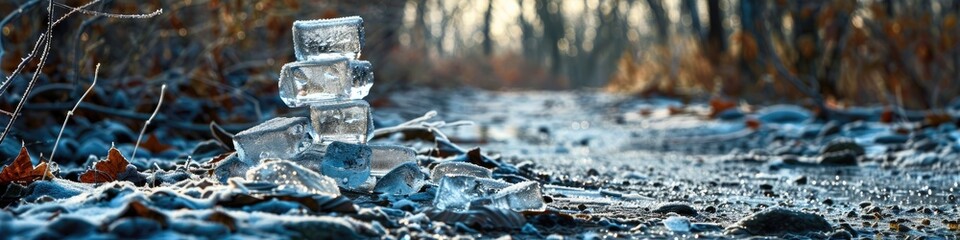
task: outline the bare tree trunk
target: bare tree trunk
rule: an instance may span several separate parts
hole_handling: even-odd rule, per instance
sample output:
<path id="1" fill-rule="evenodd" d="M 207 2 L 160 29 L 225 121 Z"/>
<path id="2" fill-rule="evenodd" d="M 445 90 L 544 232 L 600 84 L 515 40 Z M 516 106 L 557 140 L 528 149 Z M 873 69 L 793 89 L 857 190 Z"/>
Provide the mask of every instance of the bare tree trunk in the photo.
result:
<path id="1" fill-rule="evenodd" d="M 489 56 L 491 55 L 493 50 L 492 44 L 492 40 L 490 34 L 492 16 L 493 0 L 487 0 L 487 8 L 484 17 L 484 23 L 482 31 L 483 35 L 483 41 L 482 46 L 484 55 Z"/>
<path id="2" fill-rule="evenodd" d="M 669 40 L 669 21 L 666 15 L 666 13 L 661 0 L 646 0 L 649 6 L 655 22 L 655 28 L 657 32 L 657 43 L 665 46 Z"/>
<path id="3" fill-rule="evenodd" d="M 560 8 L 563 4 L 550 0 L 536 0 L 536 11 L 542 24 L 544 46 L 548 55 L 548 65 L 551 69 L 551 73 L 555 75 L 560 75 L 562 69 L 562 56 L 558 45 L 560 44 L 565 32 L 564 21 Z"/>
<path id="4" fill-rule="evenodd" d="M 721 9 L 719 0 L 708 0 L 709 29 L 707 35 L 705 47 L 706 51 L 705 52 L 708 59 L 714 64 L 718 63 L 721 55 L 726 51 L 726 39 L 722 21 L 723 21 L 723 15 Z"/>
<path id="5" fill-rule="evenodd" d="M 697 0 L 682 0 L 682 7 L 686 15 L 690 18 L 691 22 L 691 30 L 696 39 L 702 41 L 704 36 L 702 29 L 700 20 L 700 16 L 697 7 Z"/>
<path id="6" fill-rule="evenodd" d="M 817 76 L 816 62 L 819 56 L 820 42 L 816 20 L 821 7 L 821 2 L 817 1 L 798 1 L 794 7 L 792 14 L 794 24 L 793 35 L 793 43 L 797 56 L 794 66 L 799 77 L 802 78 Z"/>

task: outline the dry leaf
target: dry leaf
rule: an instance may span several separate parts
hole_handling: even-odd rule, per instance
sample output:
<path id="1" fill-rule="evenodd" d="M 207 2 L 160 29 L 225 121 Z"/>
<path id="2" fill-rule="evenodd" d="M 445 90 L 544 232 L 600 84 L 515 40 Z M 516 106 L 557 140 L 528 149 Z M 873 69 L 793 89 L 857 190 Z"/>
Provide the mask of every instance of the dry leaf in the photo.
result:
<path id="1" fill-rule="evenodd" d="M 721 98 L 715 97 L 708 102 L 711 107 L 710 118 L 714 118 L 721 113 L 726 110 L 731 109 L 737 106 L 737 102 Z"/>
<path id="2" fill-rule="evenodd" d="M 46 163 L 41 163 L 34 167 L 31 162 L 29 154 L 25 147 L 21 147 L 20 153 L 14 161 L 10 165 L 5 167 L 0 173 L 0 184 L 15 183 L 23 185 L 27 185 L 42 178 L 51 179 L 54 177 Z"/>
<path id="3" fill-rule="evenodd" d="M 141 146 L 149 151 L 153 153 L 159 153 L 173 148 L 172 146 L 164 144 L 159 141 L 154 134 L 150 134 L 147 139 Z"/>
<path id="4" fill-rule="evenodd" d="M 758 130 L 761 126 L 761 122 L 755 118 L 748 118 L 747 120 L 746 118 L 745 124 L 747 127 L 753 130 Z"/>
<path id="5" fill-rule="evenodd" d="M 114 221 L 124 218 L 139 217 L 153 220 L 160 224 L 163 227 L 167 227 L 169 223 L 168 217 L 166 215 L 159 211 L 149 207 L 138 201 L 131 201 L 122 212 L 118 215 Z"/>
<path id="6" fill-rule="evenodd" d="M 207 216 L 206 220 L 213 222 L 219 223 L 225 226 L 232 232 L 236 231 L 237 226 L 237 222 L 235 218 L 230 215 L 226 213 L 221 211 L 215 210 L 214 212 Z"/>
<path id="7" fill-rule="evenodd" d="M 109 152 L 106 160 L 102 160 L 95 163 L 93 168 L 86 171 L 80 177 L 80 181 L 84 183 L 99 183 L 116 181 L 120 173 L 125 172 L 129 163 L 125 158 L 120 151 L 112 147 Z"/>

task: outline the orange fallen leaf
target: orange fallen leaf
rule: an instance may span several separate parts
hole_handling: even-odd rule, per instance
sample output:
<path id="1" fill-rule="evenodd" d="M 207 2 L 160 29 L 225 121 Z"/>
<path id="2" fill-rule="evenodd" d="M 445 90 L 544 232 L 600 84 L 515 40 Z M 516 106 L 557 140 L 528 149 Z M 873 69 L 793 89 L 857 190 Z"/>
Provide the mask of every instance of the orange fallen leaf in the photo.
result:
<path id="1" fill-rule="evenodd" d="M 30 159 L 31 159 L 25 147 L 21 147 L 20 152 L 15 160 L 10 165 L 5 167 L 0 173 L 0 184 L 14 183 L 24 185 L 29 184 L 42 178 L 50 179 L 54 178 L 53 174 L 51 173 L 47 164 L 43 162 L 34 167 Z"/>
<path id="2" fill-rule="evenodd" d="M 125 172 L 129 163 L 125 158 L 120 151 L 115 148 L 111 147 L 106 160 L 97 161 L 92 169 L 90 169 L 80 175 L 80 181 L 84 183 L 99 183 L 116 181 L 120 173 Z"/>
<path id="3" fill-rule="evenodd" d="M 924 118 L 923 126 L 928 127 L 934 127 L 938 126 L 942 124 L 949 123 L 953 122 L 954 120 L 950 115 L 941 113 L 929 113 L 925 115 L 925 120 Z"/>
<path id="4" fill-rule="evenodd" d="M 885 108 L 881 113 L 880 118 L 880 122 L 883 123 L 892 123 L 894 119 L 894 114 L 893 110 L 889 109 L 890 108 Z"/>
<path id="5" fill-rule="evenodd" d="M 172 146 L 164 144 L 159 141 L 154 134 L 150 134 L 147 139 L 141 146 L 145 149 L 153 153 L 159 153 L 173 148 Z"/>
<path id="6" fill-rule="evenodd" d="M 709 117 L 714 118 L 722 112 L 726 110 L 734 108 L 737 106 L 737 102 L 717 97 L 713 97 L 709 102 L 710 108 L 711 106 L 711 111 Z"/>
<path id="7" fill-rule="evenodd" d="M 683 107 L 671 106 L 667 108 L 670 115 L 676 115 L 685 113 L 686 111 Z"/>
<path id="8" fill-rule="evenodd" d="M 745 125 L 749 128 L 753 130 L 756 130 L 760 128 L 761 126 L 761 124 L 759 120 L 755 118 L 749 118 L 745 120 Z"/>

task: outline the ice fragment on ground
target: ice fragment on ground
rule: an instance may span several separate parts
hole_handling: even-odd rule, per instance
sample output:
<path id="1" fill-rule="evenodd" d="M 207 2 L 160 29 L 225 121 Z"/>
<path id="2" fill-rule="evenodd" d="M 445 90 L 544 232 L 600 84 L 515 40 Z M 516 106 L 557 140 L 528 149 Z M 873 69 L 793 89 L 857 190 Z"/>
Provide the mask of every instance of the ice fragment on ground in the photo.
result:
<path id="1" fill-rule="evenodd" d="M 380 179 L 379 179 L 374 187 L 374 192 L 402 195 L 403 194 L 410 194 L 419 191 L 427 182 L 426 180 L 427 176 L 415 162 L 407 162 L 396 167 L 390 171 Z"/>
<path id="2" fill-rule="evenodd" d="M 277 185 L 277 191 L 291 191 L 303 193 L 332 195 L 334 196 L 339 195 L 339 189 L 335 181 L 328 177 L 319 174 L 290 161 L 275 159 L 264 160 L 263 163 L 249 170 L 246 175 L 247 180 L 255 182 L 264 182 Z"/>
<path id="3" fill-rule="evenodd" d="M 229 178 L 234 177 L 244 177 L 247 171 L 251 166 L 246 163 L 242 161 L 238 158 L 236 152 L 228 156 L 217 164 L 214 169 L 214 174 L 217 180 L 221 183 L 226 183 Z"/>
<path id="4" fill-rule="evenodd" d="M 370 175 L 370 166 L 371 148 L 365 145 L 340 142 L 334 142 L 327 146 L 326 152 L 323 157 L 321 170 L 324 175 L 333 178 L 341 186 L 349 188 L 354 188 L 363 184 Z"/>
<path id="5" fill-rule="evenodd" d="M 371 174 L 381 176 L 397 166 L 404 163 L 414 161 L 416 160 L 416 150 L 407 147 L 395 145 L 368 145 L 372 151 L 371 159 Z"/>
<path id="6" fill-rule="evenodd" d="M 445 176 L 452 175 L 465 175 L 472 176 L 480 178 L 491 178 L 492 174 L 491 170 L 470 163 L 464 162 L 458 162 L 450 161 L 441 163 L 434 167 L 431 173 L 431 179 L 438 180 Z"/>
<path id="7" fill-rule="evenodd" d="M 465 210 L 469 208 L 472 201 L 490 197 L 502 189 L 509 187 L 510 183 L 488 178 L 480 178 L 472 176 L 462 175 L 443 176 L 440 180 L 436 196 L 433 203 L 435 207 L 439 209 L 460 210 Z"/>
<path id="8" fill-rule="evenodd" d="M 279 95 L 286 105 L 293 107 L 305 106 L 311 103 L 339 101 L 353 99 L 361 99 L 367 95 L 373 84 L 373 74 L 370 62 L 359 60 L 352 60 L 342 56 L 331 54 L 305 61 L 292 62 L 284 65 L 281 70 L 279 82 Z"/>
<path id="9" fill-rule="evenodd" d="M 339 141 L 351 143 L 366 143 L 372 135 L 373 131 L 373 125 L 370 108 L 367 102 L 360 100 L 351 101 L 332 104 L 319 104 L 310 106 L 310 120 L 317 136 L 316 142 L 323 143 L 327 143 L 335 141 Z"/>
<path id="10" fill-rule="evenodd" d="M 236 134 L 233 139 L 239 159 L 250 165 L 255 165 L 259 163 L 261 159 L 272 158 L 290 159 L 300 152 L 311 146 L 315 138 L 315 134 L 310 126 L 309 119 L 302 117 L 294 117 L 290 118 L 282 117 L 278 117 L 265 122 Z"/>
<path id="11" fill-rule="evenodd" d="M 811 112 L 801 107 L 790 105 L 773 105 L 760 110 L 757 114 L 760 121 L 766 123 L 799 123 L 807 120 L 811 118 L 812 114 Z"/>
<path id="12" fill-rule="evenodd" d="M 508 208 L 515 211 L 543 211 L 547 205 L 543 201 L 541 188 L 539 183 L 535 181 L 525 181 L 502 189 L 495 194 L 492 198 L 493 205 L 502 208 Z"/>
<path id="13" fill-rule="evenodd" d="M 689 220 L 685 217 L 675 216 L 671 216 L 662 221 L 663 225 L 669 230 L 675 232 L 690 232 L 691 224 Z"/>
<path id="14" fill-rule="evenodd" d="M 342 18 L 296 21 L 293 24 L 292 36 L 293 34 L 295 56 L 299 60 L 306 60 L 321 54 L 328 53 L 341 53 L 352 58 L 359 57 L 360 53 L 365 41 L 364 34 L 363 20 L 358 16 L 352 16 Z"/>

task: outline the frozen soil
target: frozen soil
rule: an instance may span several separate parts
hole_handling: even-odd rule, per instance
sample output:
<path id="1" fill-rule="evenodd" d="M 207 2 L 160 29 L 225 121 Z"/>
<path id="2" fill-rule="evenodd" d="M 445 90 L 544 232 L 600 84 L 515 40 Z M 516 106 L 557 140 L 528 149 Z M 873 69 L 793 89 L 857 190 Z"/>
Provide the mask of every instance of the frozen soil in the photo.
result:
<path id="1" fill-rule="evenodd" d="M 769 107 L 785 111 L 763 111 L 727 120 L 711 120 L 705 117 L 710 107 L 703 105 L 685 105 L 672 100 L 635 98 L 597 93 L 547 92 L 492 93 L 468 91 L 437 95 L 427 92 L 415 92 L 410 102 L 400 101 L 398 109 L 416 109 L 423 99 L 452 99 L 419 108 L 437 108 L 445 120 L 474 120 L 478 125 L 461 127 L 449 131 L 450 138 L 482 149 L 530 171 L 547 185 L 544 193 L 553 200 L 550 209 L 580 219 L 575 226 L 538 226 L 542 237 L 553 233 L 583 237 L 585 232 L 614 237 L 742 237 L 743 231 L 736 231 L 737 222 L 751 214 L 774 206 L 820 215 L 829 222 L 833 230 L 819 233 L 787 232 L 775 236 L 886 238 L 904 238 L 910 236 L 954 236 L 959 233 L 950 223 L 960 219 L 956 201 L 960 184 L 957 132 L 953 123 L 923 129 L 908 121 L 885 125 L 869 118 L 842 123 L 801 119 L 797 121 L 779 121 L 776 116 L 791 115 L 794 108 L 787 106 Z M 866 150 L 849 165 L 821 163 L 823 145 L 851 140 Z M 705 224 L 691 233 L 670 231 L 662 221 L 675 214 L 657 208 L 669 202 L 692 208 L 697 213 L 684 215 L 692 222 Z M 745 126 L 745 118 L 761 118 L 762 126 L 755 130 Z M 879 144 L 892 136 L 907 138 L 901 143 Z M 878 109 L 852 109 L 865 115 L 879 115 Z M 911 133 L 897 133 L 897 128 L 915 128 Z M 920 147 L 926 142 L 935 142 L 930 146 Z"/>
<path id="2" fill-rule="evenodd" d="M 518 213 L 508 210 L 484 208 L 458 213 L 434 210 L 430 205 L 436 186 L 432 184 L 409 196 L 386 196 L 341 188 L 339 198 L 275 190 L 275 186 L 237 182 L 211 176 L 213 150 L 192 159 L 131 159 L 146 178 L 144 186 L 125 181 L 95 185 L 68 181 L 77 171 L 64 167 L 57 180 L 34 183 L 23 187 L 9 186 L 0 199 L 12 203 L 0 213 L 0 238 L 221 238 L 227 235 L 239 238 L 494 238 L 506 236 L 517 238 L 742 238 L 750 236 L 815 238 L 950 238 L 960 234 L 956 222 L 960 217 L 956 199 L 960 188 L 960 136 L 953 122 L 932 126 L 914 118 L 881 124 L 878 109 L 850 109 L 864 117 L 859 120 L 825 122 L 809 119 L 810 112 L 793 106 L 769 106 L 753 112 L 726 111 L 717 120 L 705 117 L 710 109 L 705 104 L 686 104 L 666 99 L 644 99 L 594 92 L 490 92 L 474 90 L 446 91 L 417 90 L 390 94 L 387 104 L 374 102 L 375 126 L 392 126 L 436 109 L 439 129 L 454 143 L 465 149 L 478 148 L 502 167 L 493 170 L 493 177 L 510 182 L 536 180 L 542 185 L 547 211 Z M 440 143 L 400 134 L 376 139 L 371 143 L 408 145 L 421 151 L 420 166 L 431 167 Z M 473 158 L 467 154 L 453 154 L 450 158 Z"/>

